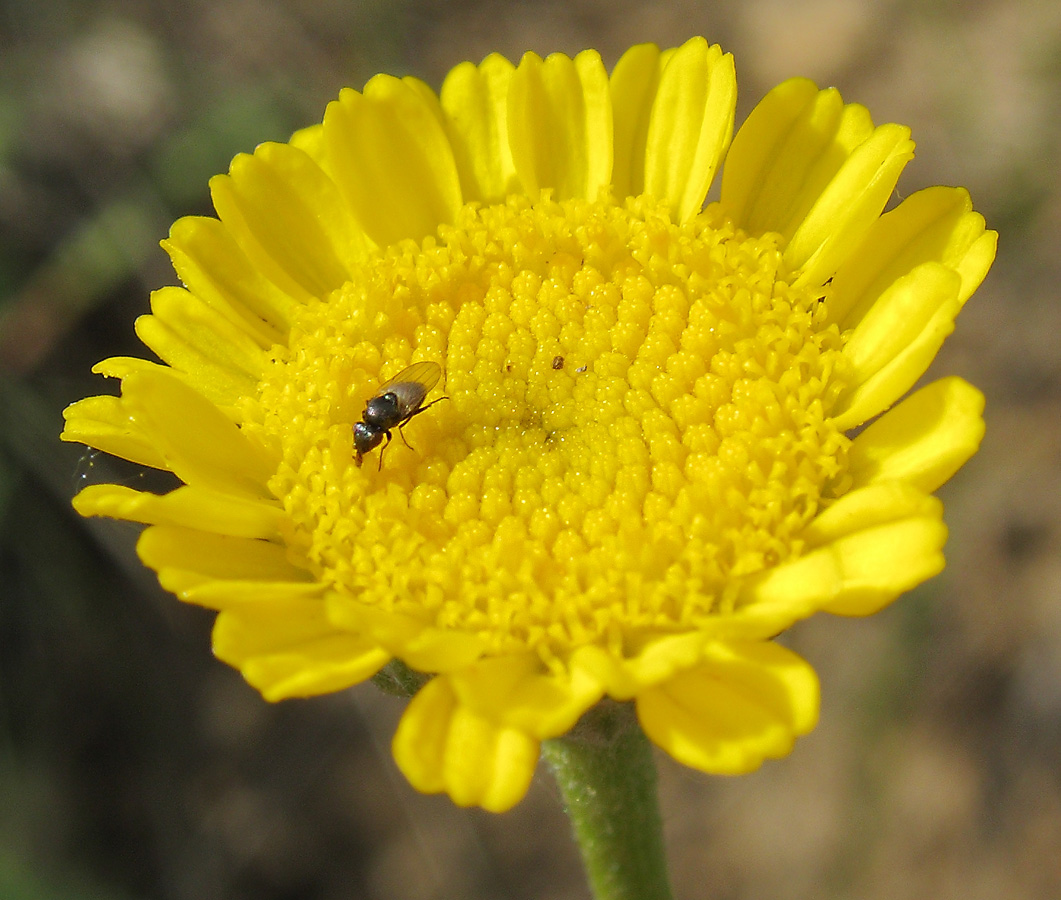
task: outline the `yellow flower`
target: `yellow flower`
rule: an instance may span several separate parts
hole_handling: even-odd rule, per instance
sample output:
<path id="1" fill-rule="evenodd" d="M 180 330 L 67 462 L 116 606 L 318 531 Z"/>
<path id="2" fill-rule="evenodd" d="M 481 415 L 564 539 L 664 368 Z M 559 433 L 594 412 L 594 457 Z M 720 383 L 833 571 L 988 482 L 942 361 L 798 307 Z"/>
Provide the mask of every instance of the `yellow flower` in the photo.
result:
<path id="1" fill-rule="evenodd" d="M 335 691 L 369 678 L 394 658 L 433 677 L 411 700 L 393 741 L 396 761 L 416 788 L 501 811 L 524 796 L 544 739 L 563 734 L 602 696 L 633 701 L 647 735 L 680 761 L 707 772 L 741 773 L 782 754 L 817 721 L 818 685 L 810 665 L 771 639 L 813 612 L 868 615 L 942 569 L 945 530 L 934 491 L 975 451 L 982 434 L 982 395 L 959 378 L 937 380 L 898 402 L 924 372 L 994 258 L 995 240 L 961 188 L 924 189 L 881 214 L 914 147 L 904 126 L 874 126 L 866 109 L 796 78 L 765 96 L 732 140 L 736 89 L 732 58 L 699 37 L 674 50 L 634 46 L 608 75 L 596 52 L 460 64 L 436 95 L 420 81 L 380 76 L 329 105 L 323 123 L 240 157 L 210 185 L 219 218 L 182 218 L 164 243 L 186 288 L 160 288 L 136 332 L 164 364 L 129 358 L 104 360 L 95 371 L 122 380 L 121 397 L 93 397 L 69 407 L 64 437 L 176 475 L 184 485 L 162 497 L 111 484 L 88 487 L 74 500 L 78 512 L 146 523 L 139 556 L 180 599 L 218 610 L 213 648 L 269 700 Z M 415 362 L 435 362 L 443 376 L 401 432 L 356 465 L 352 428 L 382 384 Z M 703 205 L 724 156 L 719 201 Z"/>

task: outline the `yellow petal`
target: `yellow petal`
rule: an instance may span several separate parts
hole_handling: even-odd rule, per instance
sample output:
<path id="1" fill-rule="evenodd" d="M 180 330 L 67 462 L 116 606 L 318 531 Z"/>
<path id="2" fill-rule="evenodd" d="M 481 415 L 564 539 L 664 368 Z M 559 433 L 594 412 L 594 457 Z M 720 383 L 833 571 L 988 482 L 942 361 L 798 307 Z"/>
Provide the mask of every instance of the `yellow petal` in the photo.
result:
<path id="1" fill-rule="evenodd" d="M 91 370 L 93 373 L 121 380 L 132 374 L 142 372 L 160 372 L 164 374 L 185 381 L 184 375 L 168 366 L 139 357 L 108 357 L 93 366 Z"/>
<path id="2" fill-rule="evenodd" d="M 175 222 L 168 238 L 160 244 L 170 257 L 178 276 L 191 292 L 245 330 L 264 349 L 285 339 L 292 321 L 302 303 L 268 280 L 247 257 L 223 223 L 216 219 L 203 217 L 185 217 Z"/>
<path id="3" fill-rule="evenodd" d="M 659 48 L 652 43 L 633 46 L 623 54 L 612 71 L 609 82 L 613 111 L 614 155 L 612 181 L 616 198 L 641 194 L 644 188 L 645 154 L 649 124 L 660 78 L 661 56 Z"/>
<path id="4" fill-rule="evenodd" d="M 879 216 L 893 190 L 902 170 L 913 155 L 914 143 L 909 139 L 910 129 L 897 125 L 883 125 L 853 151 L 813 203 L 790 240 L 784 252 L 784 260 L 789 269 L 801 272 L 795 284 L 822 284 L 835 273 L 840 263 L 851 256 Z"/>
<path id="5" fill-rule="evenodd" d="M 853 331 L 842 353 L 851 366 L 854 388 L 837 400 L 833 413 L 833 420 L 837 427 L 846 430 L 857 426 L 883 411 L 909 389 L 925 371 L 954 326 L 954 319 L 961 307 L 957 297 L 961 279 L 955 271 L 939 264 L 930 262 L 923 264 L 907 275 L 899 279 L 886 291 Z"/>
<path id="6" fill-rule="evenodd" d="M 823 547 L 839 539 L 871 528 L 912 518 L 941 519 L 943 506 L 937 498 L 913 486 L 899 482 L 883 482 L 851 490 L 822 512 L 806 527 L 803 536 L 810 550 Z"/>
<path id="7" fill-rule="evenodd" d="M 328 106 L 324 120 L 324 141 L 327 157 L 327 171 L 338 184 L 357 221 L 376 244 L 386 247 L 406 238 L 417 240 L 435 232 L 440 224 L 452 221 L 463 201 L 458 173 L 451 146 L 436 112 L 419 91 L 399 79 L 381 75 L 370 80 L 362 94 L 347 88 Z"/>
<path id="8" fill-rule="evenodd" d="M 206 578 L 216 579 L 307 582 L 311 579 L 309 572 L 290 563 L 286 548 L 280 543 L 214 534 L 195 529 L 172 526 L 151 526 L 144 531 L 137 544 L 137 553 L 145 565 L 162 575 L 168 569 L 196 573 Z"/>
<path id="9" fill-rule="evenodd" d="M 323 167 L 326 156 L 323 134 L 323 123 L 318 123 L 300 129 L 293 133 L 288 143 L 304 152 L 319 165 Z"/>
<path id="10" fill-rule="evenodd" d="M 247 681 L 261 692 L 265 699 L 272 702 L 292 697 L 305 697 L 338 691 L 359 683 L 372 676 L 389 661 L 389 655 L 366 638 L 338 631 L 325 620 L 320 601 L 292 600 L 226 610 L 219 613 L 213 632 L 214 653 L 219 659 L 241 670 Z"/>
<path id="11" fill-rule="evenodd" d="M 102 395 L 75 402 L 64 410 L 65 427 L 60 436 L 63 441 L 80 443 L 135 463 L 158 469 L 167 469 L 167 463 L 144 431 L 131 417 L 121 398 L 107 395 Z"/>
<path id="12" fill-rule="evenodd" d="M 946 539 L 946 529 L 938 514 L 911 517 L 857 531 L 748 581 L 744 586 L 741 614 L 734 618 L 762 628 L 760 633 L 775 633 L 800 619 L 822 610 L 847 615 L 868 615 L 877 611 L 906 591 L 939 573 L 944 567 L 942 548 Z"/>
<path id="13" fill-rule="evenodd" d="M 844 576 L 843 588 L 833 600 L 822 607 L 823 611 L 850 616 L 863 616 L 875 613 L 900 595 L 941 572 L 946 564 L 942 551 L 948 532 L 942 521 L 925 516 L 880 528 L 843 540 Z M 890 564 L 897 570 L 886 585 L 880 575 L 880 570 Z"/>
<path id="14" fill-rule="evenodd" d="M 997 239 L 995 231 L 985 231 L 983 217 L 974 212 L 967 192 L 962 188 L 932 187 L 911 195 L 897 207 L 881 216 L 873 225 L 860 246 L 852 255 L 850 264 L 841 266 L 834 279 L 827 309 L 829 319 L 847 328 L 857 325 L 892 283 L 924 263 L 936 262 L 956 271 L 960 277 L 958 300 L 962 305 L 983 280 L 994 258 Z"/>
<path id="15" fill-rule="evenodd" d="M 723 172 L 720 202 L 725 212 L 742 228 L 754 234 L 776 231 L 788 238 L 793 234 L 814 202 L 850 153 L 872 133 L 872 123 L 866 111 L 860 106 L 845 107 L 836 89 L 819 91 L 814 83 L 806 79 L 792 78 L 775 87 L 755 107 L 734 138 Z"/>
<path id="16" fill-rule="evenodd" d="M 266 452 L 250 439 L 212 404 L 172 375 L 146 371 L 129 375 L 123 382 L 123 405 L 166 462 L 166 466 L 186 483 L 247 497 L 271 498 L 266 484 L 275 472 L 275 465 Z"/>
<path id="17" fill-rule="evenodd" d="M 214 365 L 228 369 L 237 375 L 255 382 L 259 381 L 267 358 L 261 348 L 241 329 L 213 310 L 198 297 L 183 289 L 175 287 L 165 287 L 152 292 L 151 305 L 154 316 L 164 327 Z"/>
<path id="18" fill-rule="evenodd" d="M 458 700 L 476 713 L 498 724 L 514 727 L 537 739 L 555 737 L 568 731 L 583 713 L 602 696 L 602 687 L 584 670 L 575 670 L 567 678 L 543 671 L 539 660 L 533 653 L 485 659 L 447 676 Z"/>
<path id="19" fill-rule="evenodd" d="M 277 538 L 285 514 L 279 504 L 242 499 L 200 487 L 182 487 L 162 496 L 134 490 L 120 485 L 102 484 L 86 487 L 73 500 L 74 507 L 81 516 L 101 516 L 153 525 L 175 525 L 238 537 L 268 539 Z"/>
<path id="20" fill-rule="evenodd" d="M 478 67 L 469 62 L 459 65 L 448 74 L 441 88 L 441 104 L 447 115 L 447 130 L 458 170 L 465 200 L 495 203 L 516 190 L 517 178 L 508 138 L 508 95 L 511 78 L 515 68 L 508 60 L 497 54 L 490 54 Z"/>
<path id="21" fill-rule="evenodd" d="M 823 284 L 855 249 L 882 210 L 904 165 L 914 155 L 908 128 L 888 124 L 875 129 L 866 109 L 856 104 L 844 105 L 835 89 L 820 91 L 809 81 L 793 78 L 771 91 L 753 111 L 734 140 L 723 177 L 721 205 L 735 222 L 752 233 L 779 232 L 788 242 L 784 255 L 787 268 L 798 273 L 797 283 Z"/>
<path id="22" fill-rule="evenodd" d="M 709 646 L 703 663 L 641 693 L 637 698 L 637 715 L 648 737 L 682 763 L 712 774 L 742 774 L 758 768 L 764 759 L 781 757 L 789 752 L 796 736 L 810 731 L 817 722 L 819 695 L 818 681 L 813 669 L 798 656 L 774 643 L 716 643 Z"/>
<path id="23" fill-rule="evenodd" d="M 165 569 L 160 581 L 164 588 L 174 593 L 182 601 L 218 611 L 249 606 L 263 608 L 271 604 L 311 600 L 322 606 L 325 586 L 317 582 L 304 582 L 253 580 L 206 580 L 187 570 Z"/>
<path id="24" fill-rule="evenodd" d="M 526 794 L 537 764 L 540 743 L 517 729 L 496 725 L 467 709 L 457 698 L 446 676 L 439 676 L 429 682 L 413 697 L 398 726 L 392 746 L 397 765 L 415 788 L 426 793 L 446 792 L 459 806 L 480 806 L 492 812 L 502 812 L 514 806 Z"/>
<path id="25" fill-rule="evenodd" d="M 236 406 L 243 397 L 254 393 L 266 362 L 265 354 L 250 336 L 187 291 L 176 287 L 166 287 L 152 293 L 153 316 L 141 316 L 136 323 L 137 336 L 162 359 L 185 376 L 184 380 L 217 405 Z"/>
<path id="26" fill-rule="evenodd" d="M 508 110 L 508 128 L 513 161 L 525 192 L 532 197 L 545 188 L 551 190 L 555 199 L 579 198 L 597 200 L 601 190 L 610 183 L 612 167 L 612 119 L 607 74 L 596 51 L 586 50 L 573 59 L 561 54 L 552 54 L 545 60 L 532 53 L 525 54 L 511 80 Z"/>
<path id="27" fill-rule="evenodd" d="M 943 308 L 954 305 L 956 314 L 957 296 L 960 280 L 952 270 L 935 263 L 926 263 L 895 282 L 878 300 L 852 333 L 844 348 L 844 355 L 853 368 L 856 381 L 861 382 L 887 364 L 908 347 Z"/>
<path id="28" fill-rule="evenodd" d="M 936 381 L 915 393 L 878 419 L 855 438 L 850 449 L 849 470 L 855 486 L 887 481 L 905 482 L 931 493 L 949 479 L 977 450 L 984 433 L 983 411 L 984 398 L 982 393 L 961 379 L 952 377 Z"/>
<path id="29" fill-rule="evenodd" d="M 123 380 L 136 373 L 160 374 L 165 377 L 175 378 L 198 393 L 203 393 L 195 377 L 201 373 L 181 371 L 168 365 L 156 363 L 140 357 L 111 357 L 101 361 L 92 367 L 92 372 L 107 377 Z M 203 376 L 200 380 L 205 389 L 218 392 L 218 399 L 207 398 L 228 418 L 238 424 L 242 421 L 245 411 L 242 401 L 242 395 L 233 395 L 231 391 L 221 392 L 216 385 Z M 159 327 L 157 323 L 154 327 L 157 333 Z"/>
<path id="30" fill-rule="evenodd" d="M 676 221 L 685 221 L 699 212 L 732 134 L 736 100 L 736 79 L 732 57 L 698 37 L 690 40 L 669 57 L 661 73 L 648 127 L 644 155 L 643 192 L 668 204 Z"/>
<path id="31" fill-rule="evenodd" d="M 413 90 L 429 113 L 433 115 L 440 127 L 445 130 L 447 124 L 445 112 L 442 107 L 439 97 L 431 87 L 423 81 L 412 76 L 405 76 L 401 78 L 403 85 Z"/>
<path id="32" fill-rule="evenodd" d="M 395 612 L 352 600 L 342 594 L 329 597 L 328 613 L 337 626 L 361 633 L 371 634 L 374 640 L 408 665 L 420 672 L 448 672 L 461 669 L 473 663 L 485 651 L 485 644 L 480 638 L 468 633 L 437 628 L 420 618 Z"/>
<path id="33" fill-rule="evenodd" d="M 269 279 L 295 298 L 325 297 L 349 279 L 354 261 L 363 256 L 368 245 L 333 182 L 307 154 L 287 144 L 264 143 L 251 154 L 239 154 L 232 162 L 228 176 L 216 176 L 210 183 L 215 210 L 242 249 Z"/>
<path id="34" fill-rule="evenodd" d="M 705 640 L 704 633 L 695 632 L 650 639 L 628 658 L 620 658 L 602 647 L 590 645 L 580 648 L 572 655 L 572 671 L 584 671 L 596 682 L 602 685 L 608 696 L 620 700 L 633 699 L 644 687 L 657 684 L 672 677 L 675 673 L 695 666 L 701 661 Z"/>

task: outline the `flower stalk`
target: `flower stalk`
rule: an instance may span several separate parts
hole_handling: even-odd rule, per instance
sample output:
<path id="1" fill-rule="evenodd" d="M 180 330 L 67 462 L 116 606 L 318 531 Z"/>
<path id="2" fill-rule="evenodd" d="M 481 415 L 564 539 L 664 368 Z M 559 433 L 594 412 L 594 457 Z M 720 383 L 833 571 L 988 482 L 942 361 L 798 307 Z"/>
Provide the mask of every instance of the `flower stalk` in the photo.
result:
<path id="1" fill-rule="evenodd" d="M 595 900 L 671 900 L 656 789 L 656 772 L 651 747 L 636 718 L 633 704 L 604 701 L 589 711 L 568 735 L 544 742 L 542 752 L 560 788 L 566 811 L 570 818 Z"/>

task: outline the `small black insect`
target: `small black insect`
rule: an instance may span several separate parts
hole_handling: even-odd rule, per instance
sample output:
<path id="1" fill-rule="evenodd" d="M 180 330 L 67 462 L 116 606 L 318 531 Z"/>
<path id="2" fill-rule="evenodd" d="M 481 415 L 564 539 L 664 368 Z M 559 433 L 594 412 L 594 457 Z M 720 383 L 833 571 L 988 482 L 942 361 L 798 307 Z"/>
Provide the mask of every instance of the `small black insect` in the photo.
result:
<path id="1" fill-rule="evenodd" d="M 551 365 L 553 370 L 562 370 L 564 366 L 564 357 L 559 355 L 558 355 L 553 358 Z"/>
<path id="2" fill-rule="evenodd" d="M 424 361 L 411 365 L 383 384 L 375 395 L 367 401 L 361 421 L 353 425 L 355 460 L 358 467 L 362 464 L 363 456 L 379 445 L 385 436 L 384 451 L 392 438 L 391 429 L 397 428 L 406 446 L 410 446 L 404 437 L 402 428 L 410 419 L 446 397 L 440 398 L 424 406 L 423 401 L 442 375 L 441 367 L 436 362 Z M 379 470 L 382 466 L 383 450 L 380 451 Z"/>

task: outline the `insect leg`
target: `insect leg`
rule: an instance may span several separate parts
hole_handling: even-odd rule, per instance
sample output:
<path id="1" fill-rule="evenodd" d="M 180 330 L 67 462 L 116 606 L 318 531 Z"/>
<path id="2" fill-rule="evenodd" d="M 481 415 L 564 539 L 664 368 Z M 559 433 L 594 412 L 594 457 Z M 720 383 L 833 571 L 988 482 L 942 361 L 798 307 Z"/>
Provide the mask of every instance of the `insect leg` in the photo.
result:
<path id="1" fill-rule="evenodd" d="M 412 418 L 430 408 L 430 407 L 443 400 L 449 399 L 449 397 L 443 396 L 419 408 L 406 417 L 398 426 L 399 433 L 404 443 L 409 449 L 413 449 L 404 436 L 403 428 Z"/>
<path id="2" fill-rule="evenodd" d="M 384 433 L 386 437 L 386 441 L 380 449 L 378 461 L 378 471 L 381 471 L 382 467 L 382 461 L 385 449 L 389 444 L 392 439 L 392 434 L 390 430 L 386 430 Z"/>

